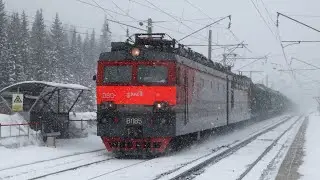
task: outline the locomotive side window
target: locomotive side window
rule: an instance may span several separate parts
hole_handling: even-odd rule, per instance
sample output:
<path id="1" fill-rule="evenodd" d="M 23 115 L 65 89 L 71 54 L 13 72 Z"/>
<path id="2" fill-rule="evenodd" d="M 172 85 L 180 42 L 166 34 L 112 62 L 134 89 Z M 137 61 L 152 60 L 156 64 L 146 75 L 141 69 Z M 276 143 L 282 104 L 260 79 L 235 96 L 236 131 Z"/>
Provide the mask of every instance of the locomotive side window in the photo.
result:
<path id="1" fill-rule="evenodd" d="M 104 71 L 104 83 L 126 83 L 131 82 L 132 76 L 132 66 L 105 66 Z"/>
<path id="2" fill-rule="evenodd" d="M 138 78 L 137 78 L 139 83 L 167 83 L 168 81 L 168 68 L 164 66 L 151 66 L 142 65 L 138 66 Z"/>

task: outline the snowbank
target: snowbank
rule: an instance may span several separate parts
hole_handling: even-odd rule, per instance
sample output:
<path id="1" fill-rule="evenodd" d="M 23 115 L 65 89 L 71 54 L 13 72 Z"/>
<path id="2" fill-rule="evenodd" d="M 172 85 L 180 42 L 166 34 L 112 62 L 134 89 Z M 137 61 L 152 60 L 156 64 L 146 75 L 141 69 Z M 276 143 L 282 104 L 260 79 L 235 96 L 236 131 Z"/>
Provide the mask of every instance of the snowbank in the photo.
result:
<path id="1" fill-rule="evenodd" d="M 319 155 L 320 149 L 320 143 L 319 141 L 320 133 L 319 129 L 320 125 L 320 115 L 319 113 L 315 113 L 309 116 L 309 124 L 308 124 L 305 136 L 304 152 L 305 156 L 303 158 L 303 164 L 299 167 L 299 173 L 303 176 L 299 179 L 305 180 L 303 179 L 310 180 L 320 179 L 319 169 L 319 165 L 320 153 Z"/>
<path id="2" fill-rule="evenodd" d="M 40 143 L 39 139 L 39 135 L 40 133 L 33 130 L 28 126 L 26 121 L 23 118 L 23 117 L 18 114 L 10 115 L 0 114 L 0 125 L 1 123 L 0 132 L 0 146 L 11 147 L 17 147 L 24 146 L 32 144 L 38 144 Z M 11 124 L 16 124 L 13 126 L 6 126 L 9 125 L 13 125 Z M 23 125 L 17 125 L 19 124 L 25 124 Z"/>
<path id="3" fill-rule="evenodd" d="M 88 135 L 89 134 L 96 135 L 96 113 L 94 112 L 78 112 L 76 113 L 70 113 L 69 117 L 71 121 L 70 124 L 70 132 L 72 137 L 87 137 Z"/>

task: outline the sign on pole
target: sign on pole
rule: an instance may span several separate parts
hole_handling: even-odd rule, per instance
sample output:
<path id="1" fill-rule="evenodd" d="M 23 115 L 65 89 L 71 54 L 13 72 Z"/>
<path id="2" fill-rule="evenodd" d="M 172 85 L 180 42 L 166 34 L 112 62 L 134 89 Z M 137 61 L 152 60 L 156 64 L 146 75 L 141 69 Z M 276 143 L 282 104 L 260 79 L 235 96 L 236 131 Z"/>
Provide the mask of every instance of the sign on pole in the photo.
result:
<path id="1" fill-rule="evenodd" d="M 18 112 L 23 111 L 23 94 L 13 94 L 12 97 L 12 111 L 14 112 Z"/>

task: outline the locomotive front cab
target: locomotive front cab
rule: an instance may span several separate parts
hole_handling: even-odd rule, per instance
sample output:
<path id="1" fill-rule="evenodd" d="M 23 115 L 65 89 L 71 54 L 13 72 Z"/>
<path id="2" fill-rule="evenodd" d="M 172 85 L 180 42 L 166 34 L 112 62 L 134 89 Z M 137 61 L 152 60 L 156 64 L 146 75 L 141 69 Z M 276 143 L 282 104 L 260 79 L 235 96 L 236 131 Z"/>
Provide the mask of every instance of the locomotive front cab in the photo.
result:
<path id="1" fill-rule="evenodd" d="M 98 135 L 102 137 L 104 143 L 108 151 L 124 151 L 141 149 L 159 152 L 163 152 L 173 136 L 175 135 L 175 115 L 174 108 L 176 104 L 175 65 L 174 61 L 156 60 L 100 60 L 98 63 L 97 85 L 96 89 L 97 97 L 97 105 Z"/>

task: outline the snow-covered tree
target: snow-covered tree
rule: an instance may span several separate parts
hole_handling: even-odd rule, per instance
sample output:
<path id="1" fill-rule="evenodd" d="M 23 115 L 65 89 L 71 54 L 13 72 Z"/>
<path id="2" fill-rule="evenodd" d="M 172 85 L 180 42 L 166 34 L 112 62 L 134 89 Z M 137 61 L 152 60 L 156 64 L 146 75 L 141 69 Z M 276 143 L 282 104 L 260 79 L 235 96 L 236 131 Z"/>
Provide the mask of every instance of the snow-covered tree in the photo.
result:
<path id="1" fill-rule="evenodd" d="M 25 80 L 30 80 L 32 73 L 30 65 L 31 64 L 31 60 L 29 56 L 30 51 L 29 44 L 30 37 L 29 30 L 29 23 L 26 16 L 25 12 L 23 11 L 21 18 L 22 23 L 21 26 L 21 55 L 23 60 L 24 68 Z"/>
<path id="2" fill-rule="evenodd" d="M 57 82 L 61 82 L 64 81 L 64 76 L 66 55 L 68 46 L 66 46 L 64 39 L 64 34 L 62 24 L 59 18 L 58 14 L 57 13 L 53 24 L 52 25 L 50 35 L 50 49 L 49 54 L 51 66 L 52 79 Z"/>
<path id="3" fill-rule="evenodd" d="M 107 18 L 106 17 L 102 28 L 102 33 L 100 39 L 100 43 L 99 47 L 100 49 L 100 53 L 104 52 L 108 52 L 111 51 L 111 34 Z"/>
<path id="4" fill-rule="evenodd" d="M 25 80 L 24 67 L 23 59 L 22 54 L 22 43 L 21 38 L 22 40 L 21 22 L 18 13 L 15 13 L 11 16 L 11 20 L 9 24 L 7 32 L 8 36 L 8 65 L 9 82 L 10 84 L 18 82 Z"/>
<path id="5" fill-rule="evenodd" d="M 46 41 L 47 35 L 45 29 L 44 18 L 43 20 L 42 10 L 38 10 L 36 14 L 35 19 L 33 23 L 31 31 L 30 44 L 30 57 L 32 60 L 32 69 L 34 73 L 33 74 L 33 80 L 48 80 L 49 75 L 48 74 L 50 66 L 47 54 L 47 39 Z"/>
<path id="6" fill-rule="evenodd" d="M 7 73 L 7 66 L 8 68 L 7 61 L 7 37 L 6 30 L 7 22 L 6 17 L 5 8 L 4 4 L 2 0 L 0 0 L 0 89 L 8 85 L 8 80 L 9 78 Z"/>
<path id="7" fill-rule="evenodd" d="M 79 47 L 78 49 L 77 38 L 77 33 L 76 28 L 73 28 L 72 33 L 72 34 L 69 51 L 70 55 L 68 60 L 69 62 L 69 68 L 70 74 L 69 78 L 70 82 L 77 83 L 78 83 L 78 79 L 77 75 L 79 70 L 78 68 L 79 60 L 80 62 L 79 56 L 81 59 L 81 53 Z"/>

